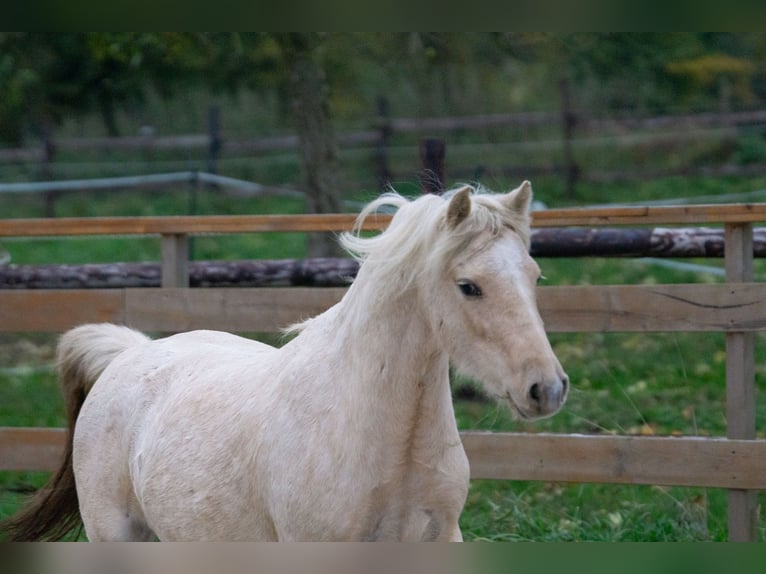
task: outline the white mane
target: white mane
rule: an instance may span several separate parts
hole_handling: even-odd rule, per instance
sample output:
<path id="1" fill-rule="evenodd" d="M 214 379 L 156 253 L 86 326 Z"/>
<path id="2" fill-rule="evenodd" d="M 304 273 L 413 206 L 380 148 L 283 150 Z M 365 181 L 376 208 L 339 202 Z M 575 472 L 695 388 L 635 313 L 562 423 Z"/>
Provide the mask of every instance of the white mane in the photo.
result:
<path id="1" fill-rule="evenodd" d="M 501 204 L 497 196 L 472 186 L 462 186 L 451 190 L 441 196 L 427 194 L 410 201 L 394 191 L 384 194 L 366 206 L 359 215 L 355 230 L 341 235 L 340 239 L 342 246 L 362 263 L 376 265 L 378 272 L 390 278 L 399 277 L 407 284 L 426 261 L 443 262 L 479 234 L 488 231 L 494 236 L 504 229 L 510 229 L 518 234 L 528 250 L 530 238 L 530 220 L 528 214 L 511 211 Z M 449 233 L 444 233 L 446 225 L 446 215 L 450 198 L 467 187 L 472 191 L 472 206 L 469 216 Z M 396 213 L 389 226 L 383 233 L 370 237 L 362 237 L 359 232 L 365 218 L 384 207 L 394 207 Z"/>

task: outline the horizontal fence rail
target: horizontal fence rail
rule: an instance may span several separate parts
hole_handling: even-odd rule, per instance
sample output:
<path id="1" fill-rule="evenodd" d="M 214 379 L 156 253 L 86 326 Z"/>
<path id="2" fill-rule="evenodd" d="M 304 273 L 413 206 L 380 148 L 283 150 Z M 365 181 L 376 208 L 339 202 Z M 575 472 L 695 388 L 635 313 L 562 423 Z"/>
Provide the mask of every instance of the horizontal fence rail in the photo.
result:
<path id="1" fill-rule="evenodd" d="M 0 332 L 61 332 L 84 322 L 99 321 L 123 323 L 142 330 L 166 332 L 208 328 L 244 332 L 277 332 L 286 326 L 312 317 L 338 302 L 347 289 L 338 287 L 274 287 L 270 288 L 211 288 L 197 289 L 175 288 L 141 288 L 70 290 L 0 290 Z M 551 286 L 538 288 L 538 305 L 548 332 L 752 332 L 766 329 L 766 283 L 730 283 L 723 284 L 620 285 L 590 286 Z"/>
<path id="2" fill-rule="evenodd" d="M 683 437 L 652 437 L 539 434 L 466 431 L 460 434 L 471 464 L 471 479 L 480 479 L 548 481 L 709 487 L 743 489 L 766 489 L 766 441 L 752 441 Z M 63 450 L 66 432 L 62 429 L 0 427 L 0 459 L 4 470 L 54 471 Z"/>
<path id="3" fill-rule="evenodd" d="M 102 235 L 136 235 L 277 232 L 338 232 L 351 230 L 356 221 L 356 214 L 303 214 L 299 215 L 254 215 L 121 217 L 6 219 L 0 220 L 0 237 L 36 237 Z M 766 204 L 734 204 L 726 205 L 647 206 L 639 207 L 554 209 L 532 212 L 532 227 L 599 227 L 613 225 L 665 225 L 751 223 L 766 221 Z M 361 229 L 371 231 L 383 229 L 390 223 L 391 215 L 379 214 L 367 217 Z"/>
<path id="4" fill-rule="evenodd" d="M 766 163 L 735 153 L 736 143 L 747 145 L 748 131 L 753 133 L 766 123 L 766 110 L 758 109 L 641 117 L 631 112 L 617 113 L 611 117 L 595 117 L 575 105 L 571 85 L 565 81 L 561 85 L 561 108 L 557 111 L 500 113 L 465 116 L 396 118 L 389 115 L 385 97 L 360 129 L 338 132 L 334 138 L 338 148 L 350 158 L 366 157 L 371 160 L 377 184 L 384 185 L 412 175 L 402 163 L 402 157 L 411 158 L 416 150 L 411 143 L 413 139 L 437 134 L 474 133 L 468 140 L 452 144 L 450 177 L 462 180 L 493 176 L 517 177 L 544 176 L 562 178 L 570 198 L 577 184 L 586 181 L 606 183 L 676 176 L 762 175 L 766 170 Z M 91 162 L 127 167 L 126 160 L 112 154 L 126 154 L 133 170 L 144 171 L 150 163 L 174 170 L 188 169 L 191 160 L 200 168 L 217 173 L 219 164 L 237 165 L 241 160 L 280 154 L 295 155 L 300 148 L 300 138 L 294 132 L 262 137 L 243 137 L 242 133 L 223 133 L 220 106 L 213 104 L 210 108 L 207 132 L 173 135 L 156 133 L 150 126 L 140 126 L 139 135 L 123 137 L 59 137 L 47 130 L 37 146 L 16 149 L 0 148 L 0 166 L 14 173 L 18 164 L 30 164 L 23 170 L 36 169 L 48 180 L 56 173 L 81 174 Z M 721 151 L 710 155 L 710 165 L 700 165 L 691 154 L 681 153 L 681 164 L 670 166 L 661 160 L 654 167 L 643 162 L 631 166 L 620 160 L 615 168 L 593 157 L 593 149 L 615 150 L 632 149 L 643 158 L 642 148 L 651 156 L 657 148 L 685 150 L 690 144 L 699 145 L 703 142 Z M 45 193 L 47 214 L 54 214 L 57 192 Z M 147 158 L 157 152 L 174 159 Z M 504 163 L 511 157 L 519 158 L 515 164 Z M 494 137 L 486 138 L 494 130 L 501 138 Z M 482 153 L 482 149 L 493 149 L 493 154 Z M 98 158 L 87 162 L 96 153 Z"/>
<path id="5" fill-rule="evenodd" d="M 703 438 L 563 435 L 467 432 L 461 434 L 471 465 L 472 478 L 698 486 L 729 488 L 729 539 L 752 540 L 756 537 L 757 502 L 754 491 L 766 489 L 766 440 L 755 440 L 753 332 L 766 330 L 766 284 L 753 282 L 753 224 L 766 221 L 766 204 L 738 204 L 546 210 L 533 213 L 534 228 L 681 225 L 723 225 L 726 284 L 543 286 L 538 289 L 538 306 L 550 332 L 724 332 L 727 339 L 727 438 Z M 352 214 L 316 215 L 101 218 L 0 220 L 0 237 L 33 237 L 111 235 L 158 235 L 162 242 L 162 288 L 0 290 L 0 332 L 60 332 L 82 322 L 107 321 L 127 324 L 146 331 L 169 332 L 205 328 L 244 332 L 275 332 L 285 326 L 317 314 L 340 300 L 346 289 L 341 287 L 316 288 L 298 287 L 188 289 L 188 237 L 195 234 L 305 231 L 339 232 L 351 229 L 357 217 Z M 0 428 L 0 470 L 50 470 L 61 452 L 62 429 Z M 376 215 L 365 220 L 363 230 L 383 229 L 391 219 L 389 215 Z"/>
<path id="6" fill-rule="evenodd" d="M 374 121 L 375 129 L 358 130 L 338 133 L 336 138 L 340 146 L 355 146 L 378 145 L 381 139 L 381 130 L 397 133 L 414 133 L 501 128 L 544 126 L 558 127 L 562 121 L 561 112 L 517 112 L 460 116 L 409 118 L 393 118 L 381 117 Z M 598 133 L 613 132 L 622 133 L 626 130 L 647 130 L 674 129 L 681 135 L 688 130 L 714 127 L 727 128 L 738 126 L 758 125 L 766 123 L 766 110 L 748 110 L 725 113 L 704 113 L 646 117 L 623 115 L 604 118 L 590 117 L 581 114 L 577 116 L 577 131 Z M 75 137 L 54 139 L 57 150 L 70 152 L 96 151 L 103 152 L 119 151 L 206 150 L 211 146 L 211 133 L 195 133 L 175 135 L 147 135 L 112 137 Z M 263 153 L 300 149 L 299 136 L 291 134 L 248 138 L 224 138 L 216 134 L 223 153 Z M 47 151 L 41 146 L 36 147 L 0 149 L 0 162 L 43 161 Z"/>

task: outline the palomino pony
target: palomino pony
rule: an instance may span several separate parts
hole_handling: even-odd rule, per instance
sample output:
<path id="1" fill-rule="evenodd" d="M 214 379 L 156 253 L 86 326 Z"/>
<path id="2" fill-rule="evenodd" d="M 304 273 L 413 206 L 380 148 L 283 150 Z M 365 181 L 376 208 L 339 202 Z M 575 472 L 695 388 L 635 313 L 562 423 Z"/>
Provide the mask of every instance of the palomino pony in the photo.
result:
<path id="1" fill-rule="evenodd" d="M 280 349 L 222 332 L 194 331 L 154 340 L 126 327 L 107 324 L 79 326 L 64 334 L 58 347 L 58 366 L 68 406 L 70 435 L 63 465 L 25 510 L 4 525 L 12 539 L 49 539 L 59 537 L 82 519 L 89 540 L 462 540 L 458 519 L 467 495 L 469 468 L 454 417 L 449 382 L 449 365 L 483 383 L 484 388 L 524 420 L 552 415 L 564 404 L 569 381 L 550 347 L 535 301 L 535 285 L 541 271 L 528 254 L 531 186 L 526 182 L 505 195 L 480 194 L 467 187 L 443 197 L 428 195 L 409 201 L 391 192 L 368 205 L 359 220 L 386 204 L 398 209 L 387 230 L 371 238 L 345 234 L 343 244 L 363 261 L 356 279 L 339 304 L 292 330 L 297 335 Z"/>

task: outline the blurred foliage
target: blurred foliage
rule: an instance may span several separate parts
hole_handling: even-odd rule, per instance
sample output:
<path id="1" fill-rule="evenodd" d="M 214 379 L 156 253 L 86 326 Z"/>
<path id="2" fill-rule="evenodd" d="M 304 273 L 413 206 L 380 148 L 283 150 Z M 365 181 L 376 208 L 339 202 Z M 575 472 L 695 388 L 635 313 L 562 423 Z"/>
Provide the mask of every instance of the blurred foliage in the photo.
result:
<path id="1" fill-rule="evenodd" d="M 482 113 L 515 110 L 558 109 L 560 81 L 565 78 L 574 84 L 578 106 L 584 110 L 653 112 L 715 105 L 725 96 L 735 105 L 747 105 L 766 96 L 766 33 L 569 33 L 367 32 L 351 33 L 115 32 L 78 33 L 0 32 L 0 141 L 18 146 L 27 137 L 53 128 L 66 117 L 99 113 L 110 136 L 119 133 L 115 111 L 140 108 L 149 89 L 170 100 L 190 86 L 232 95 L 243 89 L 276 96 L 281 105 L 281 121 L 289 126 L 290 110 L 285 97 L 289 64 L 285 48 L 299 44 L 307 48 L 325 72 L 334 117 L 340 121 L 366 118 L 381 95 L 391 95 L 393 108 L 404 114 L 423 115 Z"/>
<path id="2" fill-rule="evenodd" d="M 669 63 L 667 67 L 669 73 L 685 79 L 690 83 L 690 91 L 697 89 L 708 89 L 717 87 L 723 92 L 722 96 L 726 98 L 726 91 L 731 89 L 738 100 L 744 103 L 752 102 L 755 98 L 751 82 L 756 65 L 746 59 L 720 54 L 710 54 L 696 58 Z"/>

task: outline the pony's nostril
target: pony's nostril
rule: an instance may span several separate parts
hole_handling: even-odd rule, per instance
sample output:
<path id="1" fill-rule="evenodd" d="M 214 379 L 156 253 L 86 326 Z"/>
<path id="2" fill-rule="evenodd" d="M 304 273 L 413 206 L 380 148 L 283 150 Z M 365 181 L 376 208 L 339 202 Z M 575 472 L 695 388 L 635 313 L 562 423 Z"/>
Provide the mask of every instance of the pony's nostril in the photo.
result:
<path id="1" fill-rule="evenodd" d="M 541 400 L 542 396 L 541 389 L 539 383 L 535 383 L 531 385 L 529 391 L 529 395 L 531 399 L 535 402 L 539 404 Z"/>
<path id="2" fill-rule="evenodd" d="M 565 375 L 562 378 L 562 395 L 566 395 L 566 394 L 568 390 L 569 381 L 569 377 Z"/>

